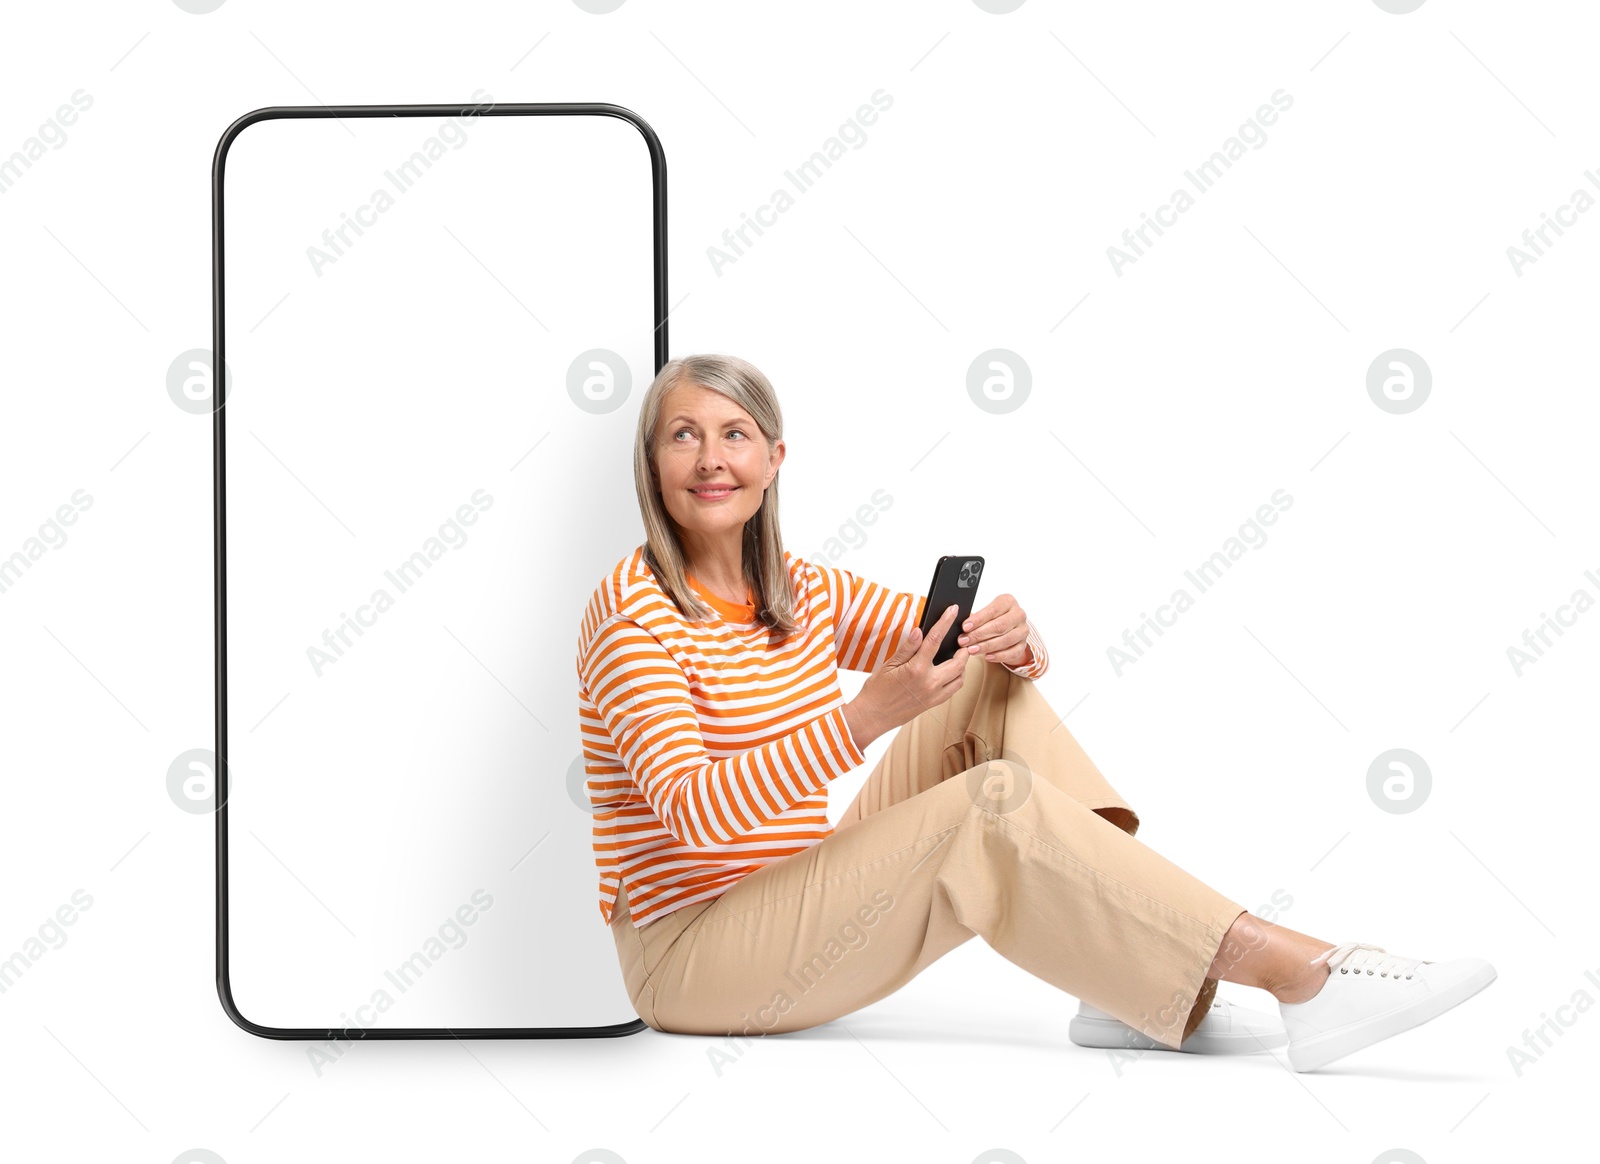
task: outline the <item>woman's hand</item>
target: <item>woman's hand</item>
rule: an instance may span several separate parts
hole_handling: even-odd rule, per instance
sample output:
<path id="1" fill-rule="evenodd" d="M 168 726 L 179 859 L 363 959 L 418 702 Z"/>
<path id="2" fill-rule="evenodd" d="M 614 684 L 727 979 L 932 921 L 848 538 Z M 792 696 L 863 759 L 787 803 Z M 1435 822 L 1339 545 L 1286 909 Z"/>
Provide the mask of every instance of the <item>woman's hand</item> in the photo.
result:
<path id="1" fill-rule="evenodd" d="M 869 676 L 855 699 L 845 706 L 846 722 L 861 749 L 883 732 L 902 726 L 916 716 L 950 699 L 963 685 L 967 655 L 959 649 L 941 665 L 932 662 L 943 640 L 953 631 L 958 606 L 950 604 L 924 637 L 915 626 L 902 635 L 897 651 Z"/>
<path id="2" fill-rule="evenodd" d="M 985 659 L 1012 666 L 1026 666 L 1034 660 L 1027 642 L 1027 615 L 1011 594 L 1001 594 L 986 606 L 973 612 L 963 625 L 963 633 L 957 637 L 958 646 L 967 648 L 967 655 L 981 652 Z"/>

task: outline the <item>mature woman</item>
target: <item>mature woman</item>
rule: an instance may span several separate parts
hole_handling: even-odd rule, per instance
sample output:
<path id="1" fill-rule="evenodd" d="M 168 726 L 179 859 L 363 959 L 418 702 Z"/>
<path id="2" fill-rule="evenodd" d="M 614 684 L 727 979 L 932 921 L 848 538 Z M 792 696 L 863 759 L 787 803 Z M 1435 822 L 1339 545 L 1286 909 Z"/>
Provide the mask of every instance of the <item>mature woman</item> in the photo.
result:
<path id="1" fill-rule="evenodd" d="M 1293 1068 L 1308 1071 L 1427 1021 L 1485 988 L 1496 973 L 1482 958 L 1430 962 L 1359 942 L 1334 945 L 1259 918 L 1135 839 L 1140 818 L 1095 767 L 1032 682 L 1049 664 L 1043 641 L 1015 597 L 1001 593 L 957 627 L 949 607 L 924 637 L 917 631 L 926 599 L 784 551 L 779 527 L 777 474 L 786 454 L 779 406 L 768 380 L 746 360 L 701 354 L 665 364 L 641 402 L 633 461 L 646 539 L 598 585 L 583 615 L 576 663 L 602 917 L 612 928 L 629 997 L 641 1020 L 656 1030 L 721 1036 L 786 1032 L 825 1023 L 885 997 L 975 934 L 1009 960 L 1082 1001 L 1068 1033 L 1080 1045 L 1242 1054 L 1284 1045 Z M 826 818 L 828 784 L 865 762 L 863 748 L 893 730 L 890 746 L 835 829 Z M 1281 1018 L 1216 1000 L 1219 979 L 1265 989 L 1277 1000 Z M 855 699 L 843 700 L 837 668 L 870 672 Z M 951 634 L 961 649 L 940 666 L 931 658 Z"/>

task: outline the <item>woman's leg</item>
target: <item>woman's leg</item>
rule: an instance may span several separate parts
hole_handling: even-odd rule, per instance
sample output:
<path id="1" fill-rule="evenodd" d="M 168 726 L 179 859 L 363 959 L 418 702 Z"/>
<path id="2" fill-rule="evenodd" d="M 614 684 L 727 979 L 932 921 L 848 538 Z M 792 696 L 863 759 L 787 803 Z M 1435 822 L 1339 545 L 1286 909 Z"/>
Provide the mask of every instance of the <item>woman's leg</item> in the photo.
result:
<path id="1" fill-rule="evenodd" d="M 774 1033 L 823 1023 L 886 996 L 950 949 L 978 934 L 1006 958 L 1172 1047 L 1190 1034 L 1209 1008 L 1218 980 L 1211 973 L 1225 936 L 1246 910 L 1132 838 L 1139 818 L 1105 780 L 1029 681 L 973 655 L 962 691 L 903 727 L 832 835 L 812 848 L 757 870 L 685 923 L 651 975 L 650 995 L 659 1029 L 709 1034 Z"/>
<path id="2" fill-rule="evenodd" d="M 1066 793 L 1133 837 L 1141 824 L 1138 814 L 1107 780 L 1033 682 L 975 654 L 968 659 L 962 687 L 952 698 L 915 718 L 897 731 L 888 749 L 837 824 L 842 829 L 962 772 L 969 776 L 988 760 L 1009 759 Z M 1242 912 L 1216 953 L 1184 1030 L 1185 1038 L 1209 1009 L 1219 978 L 1268 989 L 1283 1001 L 1300 1001 L 1313 995 L 1327 971 L 1303 964 L 1329 946 Z"/>
<path id="3" fill-rule="evenodd" d="M 1056 786 L 1132 836 L 1139 829 L 1140 817 L 1109 783 L 1038 690 L 1036 684 L 976 655 L 969 657 L 962 688 L 952 698 L 904 725 L 838 824 L 841 828 L 990 759 L 1010 759 Z M 1312 966 L 1309 961 L 1334 945 L 1245 913 L 1236 920 L 1218 950 L 1207 976 L 1204 1003 L 1208 1008 L 1218 979 L 1264 989 L 1282 1002 L 1301 1002 L 1315 995 L 1329 974 L 1325 964 Z"/>
<path id="4" fill-rule="evenodd" d="M 1299 1003 L 1314 997 L 1328 977 L 1329 969 L 1325 962 L 1312 966 L 1312 960 L 1335 945 L 1269 922 L 1246 912 L 1236 919 L 1226 934 L 1207 976 L 1267 990 L 1280 1002 Z"/>
<path id="5" fill-rule="evenodd" d="M 745 1036 L 804 1029 L 846 1015 L 897 990 L 937 959 L 974 936 L 1034 975 L 1106 1011 L 1168 1047 L 1177 1047 L 1198 1022 L 1195 1009 L 1215 953 L 1243 906 L 1217 893 L 1065 793 L 1013 763 L 997 759 L 882 809 L 802 852 L 755 870 L 692 919 L 660 957 L 648 982 L 651 1024 L 666 1032 Z M 982 789 L 1008 788 L 1017 794 L 995 799 Z"/>
<path id="6" fill-rule="evenodd" d="M 996 758 L 1014 761 L 1059 788 L 1132 836 L 1140 826 L 1138 815 L 1098 769 L 1031 681 L 975 654 L 968 659 L 961 689 L 945 703 L 932 707 L 897 730 L 888 749 L 836 825 L 843 829 L 878 811 Z"/>

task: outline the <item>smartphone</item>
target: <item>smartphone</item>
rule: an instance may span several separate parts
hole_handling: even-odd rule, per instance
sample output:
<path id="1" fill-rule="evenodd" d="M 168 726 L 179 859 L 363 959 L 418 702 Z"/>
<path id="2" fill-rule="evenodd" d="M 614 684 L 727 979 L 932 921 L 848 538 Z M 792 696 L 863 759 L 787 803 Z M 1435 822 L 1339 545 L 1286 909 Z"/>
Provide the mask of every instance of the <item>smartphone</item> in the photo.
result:
<path id="1" fill-rule="evenodd" d="M 953 603 L 959 607 L 957 615 L 946 631 L 933 660 L 935 665 L 948 661 L 959 650 L 966 651 L 956 641 L 962 633 L 962 624 L 973 610 L 984 559 L 980 556 L 941 556 L 936 564 L 920 627 L 925 640 L 945 610 Z"/>

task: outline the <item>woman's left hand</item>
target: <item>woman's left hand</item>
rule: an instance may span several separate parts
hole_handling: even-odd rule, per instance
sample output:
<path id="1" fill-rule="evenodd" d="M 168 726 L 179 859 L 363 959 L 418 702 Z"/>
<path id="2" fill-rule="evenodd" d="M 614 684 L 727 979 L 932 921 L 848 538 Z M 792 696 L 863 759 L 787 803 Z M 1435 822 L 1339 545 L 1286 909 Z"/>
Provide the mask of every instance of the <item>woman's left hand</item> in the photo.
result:
<path id="1" fill-rule="evenodd" d="M 1032 652 L 1026 641 L 1028 631 L 1026 614 L 1011 594 L 1001 594 L 983 608 L 974 610 L 962 626 L 963 633 L 956 638 L 960 648 L 977 647 L 978 651 L 968 650 L 968 655 L 981 652 L 985 659 L 1012 666 L 1025 666 L 1032 662 Z"/>

